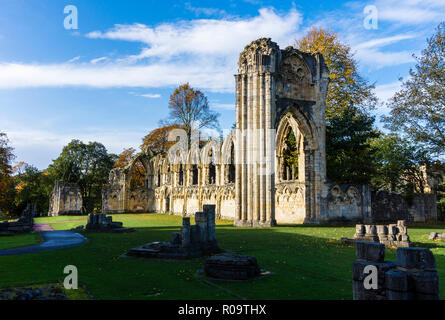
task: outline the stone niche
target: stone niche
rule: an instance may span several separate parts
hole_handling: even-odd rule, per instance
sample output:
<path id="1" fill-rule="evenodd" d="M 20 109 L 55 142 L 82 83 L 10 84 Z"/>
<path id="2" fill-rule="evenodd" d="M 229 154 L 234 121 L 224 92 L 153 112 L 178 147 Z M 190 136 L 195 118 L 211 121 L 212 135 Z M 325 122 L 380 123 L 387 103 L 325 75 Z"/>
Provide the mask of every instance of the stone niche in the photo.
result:
<path id="1" fill-rule="evenodd" d="M 78 185 L 74 183 L 69 183 L 61 181 L 56 181 L 53 189 L 50 195 L 48 216 L 71 215 L 78 215 L 82 214 L 82 196 L 81 191 Z"/>
<path id="2" fill-rule="evenodd" d="M 215 236 L 215 205 L 203 205 L 203 212 L 196 212 L 195 217 L 196 225 L 190 225 L 190 217 L 183 217 L 183 225 L 180 232 L 176 232 L 172 234 L 172 240 L 169 242 L 154 242 L 148 243 L 139 247 L 130 249 L 126 255 L 153 258 L 179 259 L 184 258 L 192 258 L 210 254 L 220 251 Z"/>
<path id="3" fill-rule="evenodd" d="M 381 243 L 356 241 L 356 261 L 353 262 L 353 300 L 439 300 L 439 280 L 434 256 L 430 250 L 425 248 L 397 248 L 396 255 L 396 261 L 385 261 L 385 245 Z M 366 289 L 364 283 L 365 278 L 369 275 L 368 270 L 365 274 L 365 268 L 369 266 L 373 266 L 377 268 L 377 288 Z"/>

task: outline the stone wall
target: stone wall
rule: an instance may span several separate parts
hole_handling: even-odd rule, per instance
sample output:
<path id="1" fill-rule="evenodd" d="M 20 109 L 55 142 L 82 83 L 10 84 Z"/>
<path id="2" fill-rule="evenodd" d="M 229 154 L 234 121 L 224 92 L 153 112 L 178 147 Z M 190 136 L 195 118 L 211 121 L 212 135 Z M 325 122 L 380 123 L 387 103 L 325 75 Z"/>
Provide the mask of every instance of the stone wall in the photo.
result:
<path id="1" fill-rule="evenodd" d="M 372 222 L 392 222 L 398 220 L 406 220 L 410 222 L 420 222 L 437 221 L 437 211 L 436 196 L 433 194 L 415 194 L 410 204 L 408 200 L 399 193 L 392 192 L 384 190 L 378 190 L 380 191 L 372 192 L 371 198 L 372 206 Z"/>
<path id="2" fill-rule="evenodd" d="M 61 181 L 56 181 L 53 189 L 50 195 L 48 216 L 71 215 L 78 215 L 82 213 L 82 196 L 81 191 L 78 185 L 73 183 L 68 183 Z"/>

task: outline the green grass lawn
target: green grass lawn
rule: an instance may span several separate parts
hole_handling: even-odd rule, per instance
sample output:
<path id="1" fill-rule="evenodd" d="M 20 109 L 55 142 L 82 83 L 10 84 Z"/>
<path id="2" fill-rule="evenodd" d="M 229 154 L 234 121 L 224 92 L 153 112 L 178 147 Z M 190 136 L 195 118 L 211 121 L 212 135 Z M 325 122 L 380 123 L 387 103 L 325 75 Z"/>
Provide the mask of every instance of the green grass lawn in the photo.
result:
<path id="1" fill-rule="evenodd" d="M 39 243 L 41 240 L 40 234 L 36 233 L 30 233 L 26 234 L 21 234 L 10 236 L 1 236 L 0 239 L 0 250 L 3 249 L 15 248 L 20 247 L 27 246 Z"/>
<path id="2" fill-rule="evenodd" d="M 90 241 L 78 247 L 29 255 L 0 257 L 0 287 L 26 285 L 34 283 L 51 283 L 62 282 L 64 278 L 63 269 L 68 264 L 77 266 L 80 284 L 86 285 L 92 295 L 98 299 L 234 299 L 230 295 L 218 289 L 202 283 L 195 275 L 198 270 L 203 268 L 204 258 L 199 258 L 186 261 L 167 261 L 150 259 L 121 257 L 128 249 L 152 241 L 170 241 L 172 232 L 178 231 L 183 218 L 177 216 L 151 214 L 125 214 L 113 216 L 113 220 L 124 222 L 124 226 L 137 228 L 135 233 L 116 234 L 98 233 L 84 233 Z M 249 299 L 352 299 L 352 263 L 356 257 L 354 247 L 340 245 L 340 237 L 352 237 L 355 231 L 354 227 L 291 225 L 263 229 L 241 228 L 233 227 L 231 221 L 217 221 L 216 236 L 220 247 L 228 251 L 255 256 L 263 269 L 274 273 L 261 279 L 242 282 L 213 281 L 220 286 L 242 297 Z M 429 247 L 435 255 L 440 279 L 445 279 L 445 244 L 429 241 L 428 237 L 429 231 L 445 231 L 445 225 L 409 227 L 409 234 L 415 245 Z M 86 223 L 86 217 L 69 217 L 37 218 L 35 223 L 50 223 L 54 229 L 68 229 Z M 395 249 L 387 249 L 387 260 L 395 260 Z M 445 282 L 441 280 L 440 285 L 443 299 L 445 297 Z"/>

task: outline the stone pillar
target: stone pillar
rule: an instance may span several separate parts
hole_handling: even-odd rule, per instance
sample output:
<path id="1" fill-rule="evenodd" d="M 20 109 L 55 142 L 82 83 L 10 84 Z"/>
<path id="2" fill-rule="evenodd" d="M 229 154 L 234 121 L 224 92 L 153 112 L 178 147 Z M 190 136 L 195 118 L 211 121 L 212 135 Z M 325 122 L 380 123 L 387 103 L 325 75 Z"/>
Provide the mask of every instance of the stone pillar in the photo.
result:
<path id="1" fill-rule="evenodd" d="M 191 235 L 190 228 L 190 218 L 188 217 L 184 217 L 183 219 L 182 234 L 182 247 L 186 247 L 190 246 L 191 238 L 190 240 Z"/>
<path id="2" fill-rule="evenodd" d="M 206 243 L 208 240 L 208 218 L 207 213 L 201 212 L 196 212 L 195 215 L 195 223 L 199 230 L 199 239 L 201 243 Z"/>
<path id="3" fill-rule="evenodd" d="M 207 216 L 207 237 L 209 242 L 214 241 L 216 240 L 215 231 L 215 205 L 203 205 L 203 210 L 204 212 Z"/>

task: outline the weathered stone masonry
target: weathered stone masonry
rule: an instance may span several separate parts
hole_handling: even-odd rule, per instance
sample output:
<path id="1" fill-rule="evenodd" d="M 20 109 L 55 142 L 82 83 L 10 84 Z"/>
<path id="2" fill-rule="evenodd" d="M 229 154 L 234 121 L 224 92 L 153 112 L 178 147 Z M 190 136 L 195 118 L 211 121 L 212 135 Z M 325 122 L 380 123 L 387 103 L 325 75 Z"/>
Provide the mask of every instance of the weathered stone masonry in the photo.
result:
<path id="1" fill-rule="evenodd" d="M 325 103 L 330 73 L 321 54 L 307 54 L 291 47 L 282 50 L 271 39 L 263 38 L 254 41 L 245 47 L 239 58 L 238 73 L 235 77 L 236 105 L 236 128 L 224 140 L 221 145 L 212 139 L 203 147 L 177 156 L 186 161 L 170 163 L 167 156 L 154 155 L 148 150 L 135 156 L 125 169 L 114 169 L 110 172 L 109 183 L 103 190 L 103 213 L 134 212 L 154 212 L 190 215 L 202 211 L 203 205 L 212 204 L 216 206 L 216 217 L 233 219 L 236 226 L 271 226 L 277 223 L 316 223 L 338 221 L 360 221 L 372 224 L 371 203 L 371 193 L 369 187 L 364 185 L 335 185 L 328 182 L 326 176 L 326 146 Z M 290 150 L 286 140 L 291 134 L 295 139 L 294 153 L 298 155 L 298 162 L 290 166 L 285 160 L 285 154 Z M 137 164 L 145 169 L 144 185 L 134 185 L 132 172 Z"/>

